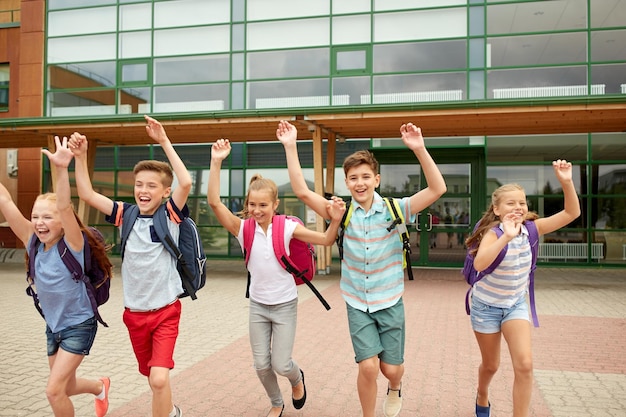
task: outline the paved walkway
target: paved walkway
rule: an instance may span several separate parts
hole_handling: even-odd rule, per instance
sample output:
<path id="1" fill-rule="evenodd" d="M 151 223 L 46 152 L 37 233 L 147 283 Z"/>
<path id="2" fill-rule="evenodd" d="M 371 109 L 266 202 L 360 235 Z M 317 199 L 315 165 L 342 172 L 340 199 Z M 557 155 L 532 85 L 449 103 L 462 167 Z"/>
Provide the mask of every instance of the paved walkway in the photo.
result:
<path id="1" fill-rule="evenodd" d="M 626 275 L 624 270 L 540 268 L 537 274 L 537 301 L 541 327 L 533 331 L 535 381 L 530 416 L 577 417 L 626 417 Z M 175 401 L 183 409 L 185 417 L 265 417 L 270 406 L 252 368 L 247 333 L 247 301 L 245 297 L 245 270 L 241 261 L 210 261 L 209 280 L 196 301 L 184 299 L 181 332 L 175 354 L 176 368 L 171 372 Z M 416 281 L 406 283 L 405 303 L 407 320 L 406 365 L 401 416 L 472 417 L 479 352 L 462 304 L 466 286 L 457 270 L 415 269 Z M 288 380 L 280 378 L 286 402 L 284 417 L 307 416 L 361 416 L 355 382 L 357 371 L 349 338 L 344 306 L 338 290 L 338 275 L 335 271 L 329 275 L 316 277 L 316 284 L 333 308 L 328 313 L 306 287 L 300 287 L 299 323 L 294 355 L 306 374 L 308 401 L 302 411 L 291 407 Z M 24 268 L 19 263 L 0 263 L 0 289 L 4 295 L 0 304 L 0 333 L 5 336 L 0 348 L 0 417 L 41 417 L 52 415 L 44 391 L 48 371 L 45 350 L 44 324 L 24 292 Z M 101 308 L 110 328 L 100 328 L 92 352 L 79 368 L 79 375 L 85 377 L 112 376 L 110 417 L 150 417 L 150 397 L 147 381 L 138 372 L 121 314 L 123 308 L 118 267 L 110 301 Z M 512 371 L 508 354 L 503 343 L 502 365 L 492 384 L 491 399 L 494 417 L 511 416 Z M 93 416 L 93 397 L 86 395 L 74 398 L 77 417 Z M 382 416 L 381 406 L 386 386 L 381 376 L 378 391 L 378 416 Z"/>

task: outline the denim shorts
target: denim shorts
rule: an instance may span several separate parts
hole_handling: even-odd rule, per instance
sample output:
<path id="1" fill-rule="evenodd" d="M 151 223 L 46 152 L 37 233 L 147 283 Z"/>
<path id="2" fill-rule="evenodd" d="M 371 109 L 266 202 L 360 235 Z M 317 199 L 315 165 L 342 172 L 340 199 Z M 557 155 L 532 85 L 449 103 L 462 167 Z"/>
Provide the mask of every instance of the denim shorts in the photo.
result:
<path id="1" fill-rule="evenodd" d="M 355 357 L 357 363 L 374 356 L 378 356 L 382 362 L 392 365 L 401 365 L 404 361 L 405 331 L 405 318 L 403 301 L 401 297 L 398 302 L 393 306 L 373 313 L 361 311 L 347 305 L 348 321 Z"/>
<path id="2" fill-rule="evenodd" d="M 46 325 L 47 347 L 47 352 L 48 356 L 52 356 L 56 354 L 59 348 L 68 352 L 80 355 L 88 355 L 93 344 L 97 330 L 97 320 L 93 317 L 82 323 L 68 327 L 53 334 L 50 328 Z"/>
<path id="3" fill-rule="evenodd" d="M 503 308 L 491 306 L 482 302 L 474 297 L 471 297 L 471 304 L 470 315 L 473 330 L 480 333 L 488 334 L 492 334 L 500 332 L 502 323 L 507 321 L 516 319 L 530 321 L 529 316 L 529 309 L 525 297 L 521 297 L 514 305 L 509 308 Z"/>

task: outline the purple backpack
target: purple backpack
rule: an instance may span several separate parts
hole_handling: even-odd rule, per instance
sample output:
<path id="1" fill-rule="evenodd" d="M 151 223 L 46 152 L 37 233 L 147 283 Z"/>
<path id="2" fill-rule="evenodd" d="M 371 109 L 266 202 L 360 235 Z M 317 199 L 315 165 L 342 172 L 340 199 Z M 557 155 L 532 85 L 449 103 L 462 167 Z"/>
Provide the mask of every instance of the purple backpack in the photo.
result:
<path id="1" fill-rule="evenodd" d="M 109 298 L 110 288 L 110 277 L 100 266 L 89 245 L 87 237 L 83 231 L 83 236 L 85 241 L 84 248 L 84 260 L 85 272 L 81 267 L 80 263 L 69 253 L 64 239 L 60 240 L 57 245 L 60 257 L 65 265 L 71 273 L 73 278 L 76 282 L 83 281 L 86 287 L 88 296 L 96 319 L 104 326 L 108 328 L 108 324 L 104 322 L 98 311 L 98 306 L 107 302 Z M 35 282 L 35 258 L 40 242 L 37 237 L 33 234 L 28 250 L 28 254 L 29 258 L 28 262 L 27 281 L 29 284 L 25 292 L 32 297 L 36 308 L 43 317 L 43 312 L 40 307 L 38 297 L 34 288 Z M 104 238 L 99 230 L 90 226 L 89 228 L 93 236 L 104 244 Z"/>
<path id="2" fill-rule="evenodd" d="M 304 225 L 301 219 L 295 216 L 279 215 L 277 214 L 272 217 L 272 242 L 274 251 L 279 264 L 294 277 L 296 285 L 306 284 L 314 293 L 328 311 L 331 307 L 311 282 L 316 272 L 316 260 L 314 247 L 310 244 L 294 238 L 290 240 L 289 247 L 290 255 L 287 255 L 284 243 L 284 233 L 285 221 L 287 218 Z M 244 221 L 243 231 L 244 245 L 244 258 L 247 265 L 255 234 L 256 222 L 253 218 L 249 218 Z M 248 272 L 248 286 L 249 288 L 250 276 Z M 246 297 L 250 296 L 247 290 Z"/>
<path id="3" fill-rule="evenodd" d="M 469 296 L 475 283 L 479 281 L 485 276 L 491 274 L 499 265 L 506 254 L 507 246 L 503 248 L 491 264 L 485 270 L 478 272 L 474 267 L 474 256 L 470 252 L 477 247 L 475 246 L 468 248 L 463 268 L 461 272 L 470 287 L 466 293 L 465 300 L 466 313 L 470 315 Z M 535 304 L 534 287 L 534 272 L 536 268 L 536 264 L 538 251 L 538 245 L 539 237 L 537 228 L 534 221 L 523 221 L 529 233 L 529 242 L 531 247 L 532 263 L 529 275 L 529 293 L 531 312 L 534 326 L 539 327 Z M 499 227 L 495 226 L 491 229 L 495 232 L 498 238 L 504 233 Z M 478 226 L 478 222 L 474 228 L 474 233 Z"/>

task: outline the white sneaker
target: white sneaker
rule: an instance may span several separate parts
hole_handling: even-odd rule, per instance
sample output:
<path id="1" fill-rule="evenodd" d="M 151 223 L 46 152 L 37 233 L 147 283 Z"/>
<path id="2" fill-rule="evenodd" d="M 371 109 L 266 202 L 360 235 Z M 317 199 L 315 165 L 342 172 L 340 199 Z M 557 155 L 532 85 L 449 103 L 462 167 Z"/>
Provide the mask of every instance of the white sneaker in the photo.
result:
<path id="1" fill-rule="evenodd" d="M 397 417 L 399 414 L 402 407 L 402 402 L 401 389 L 393 390 L 395 389 L 388 388 L 386 397 L 383 403 L 383 415 L 386 417 Z"/>

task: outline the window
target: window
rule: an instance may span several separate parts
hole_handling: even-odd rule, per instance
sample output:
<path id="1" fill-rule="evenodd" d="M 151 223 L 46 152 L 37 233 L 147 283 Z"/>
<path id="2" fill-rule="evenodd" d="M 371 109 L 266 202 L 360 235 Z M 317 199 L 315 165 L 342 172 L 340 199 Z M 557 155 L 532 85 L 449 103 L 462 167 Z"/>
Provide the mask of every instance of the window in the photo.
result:
<path id="1" fill-rule="evenodd" d="M 134 84 L 145 84 L 149 82 L 149 72 L 150 66 L 148 61 L 119 61 L 120 77 L 122 78 L 118 81 L 123 85 Z"/>
<path id="2" fill-rule="evenodd" d="M 333 51 L 335 61 L 334 62 L 334 73 L 338 75 L 352 75 L 368 73 L 371 71 L 371 48 L 368 46 L 356 46 L 354 47 L 345 47 L 335 48 Z"/>
<path id="3" fill-rule="evenodd" d="M 8 110 L 9 98 L 9 76 L 10 78 L 9 64 L 0 64 L 0 110 Z"/>

